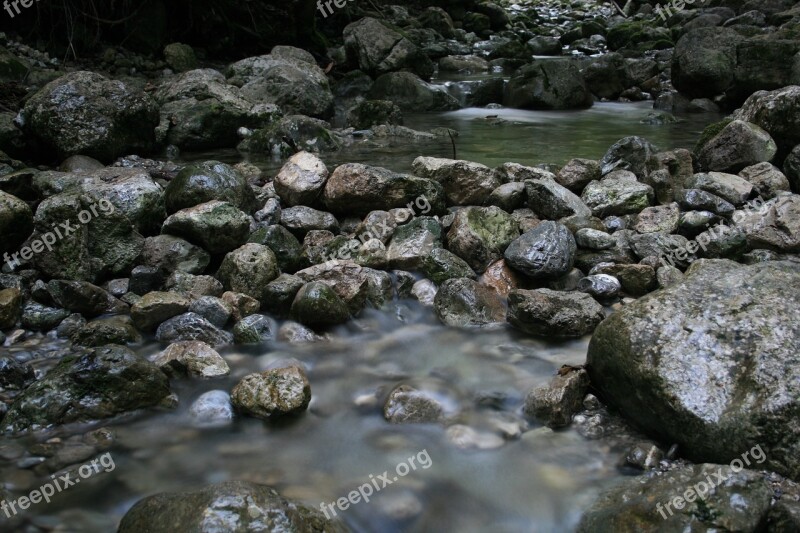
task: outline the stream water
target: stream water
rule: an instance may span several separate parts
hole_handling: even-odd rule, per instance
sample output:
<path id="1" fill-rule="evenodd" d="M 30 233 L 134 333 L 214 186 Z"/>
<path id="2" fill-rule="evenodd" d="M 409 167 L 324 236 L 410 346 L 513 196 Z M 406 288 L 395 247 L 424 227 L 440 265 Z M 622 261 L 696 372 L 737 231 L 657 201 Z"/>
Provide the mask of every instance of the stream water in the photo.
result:
<path id="1" fill-rule="evenodd" d="M 510 330 L 460 331 L 441 327 L 431 310 L 411 301 L 397 301 L 383 311 L 369 310 L 356 320 L 332 332 L 332 342 L 298 347 L 274 342 L 251 351 L 232 348 L 222 352 L 232 368 L 232 376 L 218 380 L 177 380 L 172 386 L 180 401 L 176 410 L 149 413 L 107 425 L 117 436 L 111 451 L 116 467 L 60 494 L 51 504 L 35 506 L 26 512 L 34 524 L 59 531 L 113 531 L 125 511 L 141 497 L 161 491 L 186 490 L 222 480 L 244 479 L 272 485 L 284 495 L 317 507 L 345 496 L 367 481 L 424 450 L 430 458 L 430 468 L 418 469 L 339 515 L 356 531 L 560 532 L 574 530 L 582 512 L 603 488 L 629 472 L 619 466 L 632 437 L 590 418 L 584 424 L 557 433 L 526 419 L 520 411 L 526 391 L 549 380 L 562 364 L 583 364 L 589 339 L 560 343 L 526 338 Z M 458 130 L 458 157 L 494 166 L 510 161 L 526 164 L 563 163 L 573 157 L 600 158 L 610 145 L 626 135 L 642 135 L 663 149 L 692 146 L 702 128 L 717 117 L 692 116 L 679 123 L 656 126 L 640 123 L 652 111 L 651 104 L 599 104 L 589 110 L 577 112 L 545 112 L 475 109 L 407 117 L 406 126 L 422 130 L 444 126 Z M 306 365 L 314 396 L 309 411 L 298 419 L 274 425 L 243 417 L 227 427 L 195 428 L 188 407 L 202 392 L 228 390 L 245 375 L 285 358 L 296 358 Z M 402 382 L 437 391 L 459 422 L 449 429 L 432 425 L 390 425 L 383 419 L 381 403 L 391 388 Z M 331 167 L 342 161 L 358 161 L 407 172 L 416 155 L 451 156 L 450 141 L 425 146 L 402 142 L 376 151 L 355 147 L 324 158 Z M 22 494 L 43 482 L 16 463 L 3 461 L 0 477 Z M 40 338 L 15 349 L 36 353 L 54 341 Z M 193 155 L 239 162 L 242 156 L 228 152 Z M 271 171 L 279 162 L 251 157 L 251 161 Z M 160 348 L 152 342 L 138 349 L 144 356 L 154 355 Z"/>

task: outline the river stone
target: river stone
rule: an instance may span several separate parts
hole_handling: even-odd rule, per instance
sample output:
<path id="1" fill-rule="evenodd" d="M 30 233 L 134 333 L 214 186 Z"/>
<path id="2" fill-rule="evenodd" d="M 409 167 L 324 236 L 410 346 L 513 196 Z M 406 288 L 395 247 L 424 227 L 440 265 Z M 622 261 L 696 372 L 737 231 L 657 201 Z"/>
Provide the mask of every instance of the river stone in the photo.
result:
<path id="1" fill-rule="evenodd" d="M 569 272 L 573 267 L 577 247 L 573 235 L 564 225 L 550 221 L 545 221 L 512 242 L 507 248 L 504 254 L 505 260 L 509 266 L 535 279 L 552 279 L 557 278 Z"/>
<path id="2" fill-rule="evenodd" d="M 96 347 L 113 344 L 120 345 L 138 344 L 142 342 L 142 338 L 137 331 L 130 317 L 126 316 L 113 316 L 111 317 L 99 318 L 88 322 L 70 336 L 70 340 L 77 346 Z"/>
<path id="3" fill-rule="evenodd" d="M 350 316 L 348 306 L 330 286 L 321 282 L 306 283 L 297 293 L 290 308 L 290 316 L 302 324 L 310 326 L 322 326 L 346 323 Z"/>
<path id="4" fill-rule="evenodd" d="M 636 217 L 633 229 L 639 233 L 655 233 L 659 232 L 666 233 L 672 233 L 678 230 L 681 215 L 680 210 L 677 204 L 674 202 L 668 205 L 664 205 L 644 208 Z"/>
<path id="5" fill-rule="evenodd" d="M 111 80 L 99 74 L 85 71 L 75 71 L 67 74 L 49 83 L 28 100 L 18 119 L 21 128 L 55 153 L 62 159 L 70 155 L 79 154 L 90 156 L 107 163 L 121 155 L 150 151 L 155 141 L 155 129 L 159 121 L 159 107 L 150 96 L 117 80 Z"/>
<path id="6" fill-rule="evenodd" d="M 526 282 L 521 275 L 509 268 L 504 259 L 501 259 L 488 266 L 485 271 L 479 279 L 480 283 L 489 287 L 496 291 L 501 297 L 506 298 L 511 290 L 521 288 L 525 288 Z"/>
<path id="7" fill-rule="evenodd" d="M 627 294 L 634 297 L 640 297 L 657 288 L 657 283 L 656 272 L 652 266 L 643 264 L 623 264 L 601 263 L 593 268 L 590 272 L 590 275 L 601 274 L 607 274 L 612 276 L 619 280 L 623 291 Z"/>
<path id="8" fill-rule="evenodd" d="M 230 371 L 228 364 L 219 354 L 219 353 L 206 343 L 198 341 L 181 341 L 170 345 L 167 349 L 153 357 L 151 361 L 169 375 L 186 375 L 210 378 L 229 375 Z"/>
<path id="9" fill-rule="evenodd" d="M 339 224 L 335 216 L 328 212 L 318 210 L 305 206 L 297 206 L 283 209 L 281 210 L 281 225 L 285 227 L 294 235 L 300 239 L 304 238 L 307 233 L 314 230 L 323 230 L 338 234 L 339 228 Z"/>
<path id="10" fill-rule="evenodd" d="M 11 357 L 4 356 L 0 358 L 0 388 L 7 389 L 22 390 L 36 379 L 35 373 L 32 367 L 28 364 L 21 363 Z"/>
<path id="11" fill-rule="evenodd" d="M 280 273 L 275 255 L 269 247 L 250 242 L 227 254 L 223 260 L 217 274 L 225 289 L 245 294 L 262 302 L 266 299 L 265 291 L 266 285 L 278 277 Z"/>
<path id="12" fill-rule="evenodd" d="M 392 268 L 408 269 L 412 270 L 419 269 L 423 261 L 434 249 L 442 247 L 442 228 L 440 222 L 431 217 L 417 217 L 407 224 L 397 227 L 387 249 L 387 258 Z"/>
<path id="13" fill-rule="evenodd" d="M 5 253 L 16 252 L 19 246 L 23 244 L 33 231 L 34 213 L 28 205 L 17 197 L 0 190 L 0 233 L 3 237 L 0 243 L 0 252 Z"/>
<path id="14" fill-rule="evenodd" d="M 13 328 L 17 323 L 20 318 L 22 311 L 23 299 L 22 292 L 16 288 L 0 289 L 0 330 L 5 330 Z"/>
<path id="15" fill-rule="evenodd" d="M 512 76 L 507 85 L 504 104 L 509 107 L 524 109 L 547 110 L 582 109 L 591 107 L 593 103 L 592 96 L 576 63 L 568 59 L 553 59 L 551 60 L 537 60 L 518 69 Z"/>
<path id="16" fill-rule="evenodd" d="M 0 425 L 7 431 L 21 431 L 74 422 L 83 422 L 107 418 L 125 412 L 155 406 L 171 393 L 167 376 L 151 363 L 124 347 L 111 345 L 94 349 L 87 353 L 66 356 L 40 380 L 27 388 L 14 402 Z"/>
<path id="17" fill-rule="evenodd" d="M 306 410 L 311 400 L 311 388 L 304 369 L 296 364 L 291 364 L 284 367 L 271 369 L 261 373 L 255 373 L 245 376 L 234 388 L 231 394 L 232 402 L 237 411 L 247 415 L 266 420 L 274 416 L 278 416 L 298 414 Z"/>
<path id="18" fill-rule="evenodd" d="M 702 169 L 710 171 L 729 172 L 738 172 L 744 167 L 758 163 L 771 161 L 777 152 L 777 146 L 769 133 L 754 124 L 738 120 L 733 120 L 716 135 L 707 141 L 698 154 L 698 163 Z"/>
<path id="19" fill-rule="evenodd" d="M 237 170 L 229 165 L 216 161 L 206 161 L 185 167 L 170 181 L 164 192 L 166 209 L 169 214 L 214 200 L 227 202 L 247 213 L 253 213 L 256 209 L 257 203 L 255 195 L 246 178 Z"/>
<path id="20" fill-rule="evenodd" d="M 48 290 L 57 305 L 72 312 L 80 313 L 88 318 L 92 318 L 105 313 L 123 312 L 127 310 L 127 306 L 103 289 L 88 282 L 64 280 L 51 280 L 47 285 Z"/>
<path id="21" fill-rule="evenodd" d="M 197 58 L 191 46 L 181 43 L 170 43 L 164 47 L 163 54 L 167 65 L 176 72 L 183 72 L 192 70 L 197 67 Z"/>
<path id="22" fill-rule="evenodd" d="M 520 234 L 518 225 L 511 215 L 496 207 L 467 207 L 456 212 L 452 225 L 447 235 L 447 246 L 449 250 L 465 260 L 470 267 L 480 274 L 492 263 L 503 257 L 503 253 L 512 241 L 518 238 Z"/>
<path id="23" fill-rule="evenodd" d="M 790 192 L 790 183 L 786 176 L 777 167 L 772 164 L 767 162 L 763 162 L 742 169 L 739 173 L 740 176 L 752 184 L 757 196 L 763 199 L 768 200 L 773 198 L 783 191 Z"/>
<path id="24" fill-rule="evenodd" d="M 282 274 L 277 278 L 268 284 L 265 289 L 265 301 L 263 305 L 263 309 L 278 318 L 288 318 L 291 307 L 295 297 L 300 289 L 305 283 L 302 279 L 296 276 L 288 274 Z"/>
<path id="25" fill-rule="evenodd" d="M 411 296 L 424 306 L 429 307 L 433 307 L 438 289 L 435 283 L 427 279 L 423 279 L 418 281 L 417 281 L 412 285 L 411 292 Z"/>
<path id="26" fill-rule="evenodd" d="M 759 443 L 767 453 L 765 468 L 795 478 L 800 477 L 800 429 L 795 413 L 798 408 L 798 354 L 800 350 L 800 327 L 793 317 L 800 309 L 800 293 L 786 289 L 800 284 L 800 264 L 774 261 L 747 266 L 724 260 L 699 260 L 690 267 L 684 282 L 646 296 L 614 313 L 598 327 L 590 343 L 588 360 L 592 383 L 603 393 L 606 400 L 642 428 L 664 441 L 678 443 L 684 455 L 694 461 L 727 462 Z"/>
<path id="27" fill-rule="evenodd" d="M 173 533 L 180 530 L 190 530 L 199 533 L 262 531 L 344 533 L 349 530 L 337 520 L 327 520 L 318 510 L 284 499 L 273 489 L 267 486 L 243 481 L 230 481 L 208 486 L 193 492 L 171 493 L 160 493 L 141 500 L 126 513 L 119 526 L 119 533 Z"/>
<path id="28" fill-rule="evenodd" d="M 752 470 L 740 470 L 715 464 L 680 465 L 666 472 L 656 471 L 646 475 L 628 478 L 617 486 L 605 491 L 584 514 L 577 529 L 579 533 L 614 533 L 622 531 L 633 531 L 647 533 L 701 531 L 758 531 L 767 521 L 773 490 L 762 474 Z M 682 505 L 679 510 L 673 501 Z"/>
<path id="29" fill-rule="evenodd" d="M 131 317 L 136 327 L 143 331 L 153 331 L 162 323 L 169 319 L 181 314 L 187 312 L 191 303 L 189 299 L 185 296 L 175 292 L 162 292 L 154 291 L 146 294 L 131 307 Z"/>
<path id="30" fill-rule="evenodd" d="M 228 202 L 211 201 L 193 207 L 184 209 L 170 216 L 164 223 L 162 233 L 178 236 L 200 246 L 212 254 L 232 251 L 246 242 L 249 232 L 251 217 Z"/>
<path id="31" fill-rule="evenodd" d="M 201 341 L 212 346 L 223 346 L 232 343 L 233 339 L 231 334 L 218 328 L 202 317 L 194 313 L 189 312 L 174 317 L 162 323 L 156 331 L 156 338 L 159 342 L 167 344 L 182 341 Z"/>
<path id="32" fill-rule="evenodd" d="M 21 326 L 26 329 L 34 331 L 47 332 L 57 327 L 70 313 L 68 310 L 50 307 L 31 300 L 26 303 L 23 309 L 21 320 Z M 0 308 L 2 308 L 2 292 L 0 292 Z M 0 317 L 0 329 L 4 329 L 2 326 L 2 320 Z M 2 315 L 2 310 L 0 310 L 0 315 Z"/>
<path id="33" fill-rule="evenodd" d="M 582 278 L 578 283 L 576 290 L 589 294 L 599 301 L 605 303 L 613 301 L 619 294 L 622 289 L 621 284 L 617 278 L 611 275 L 605 274 L 594 274 Z"/>
<path id="34" fill-rule="evenodd" d="M 552 179 L 546 178 L 525 181 L 525 186 L 528 207 L 539 217 L 543 219 L 555 220 L 576 215 L 586 217 L 591 216 L 592 212 L 578 196 Z"/>
<path id="35" fill-rule="evenodd" d="M 445 195 L 449 205 L 481 205 L 491 193 L 496 188 L 502 184 L 493 170 L 481 164 L 465 161 L 422 156 L 415 159 L 412 165 L 415 175 L 438 182 L 444 187 Z"/>
<path id="36" fill-rule="evenodd" d="M 734 205 L 741 205 L 749 198 L 753 190 L 753 185 L 743 178 L 736 175 L 720 172 L 696 173 L 691 180 L 686 184 L 687 188 L 698 189 L 711 193 L 721 198 Z"/>
<path id="37" fill-rule="evenodd" d="M 423 273 L 435 283 L 440 284 L 449 279 L 456 278 L 475 278 L 476 274 L 465 261 L 453 253 L 443 248 L 436 248 L 423 259 L 421 267 Z"/>
<path id="38" fill-rule="evenodd" d="M 510 212 L 522 207 L 526 201 L 525 183 L 511 182 L 499 186 L 493 190 L 483 203 L 483 205 L 490 206 L 496 206 L 505 211 Z"/>
<path id="39" fill-rule="evenodd" d="M 191 405 L 189 409 L 189 414 L 195 426 L 203 428 L 223 427 L 229 425 L 234 419 L 235 414 L 231 401 L 230 396 L 226 391 L 220 390 L 213 390 L 204 393 L 197 398 Z"/>
<path id="40" fill-rule="evenodd" d="M 231 308 L 233 320 L 238 321 L 245 317 L 258 312 L 261 307 L 261 305 L 259 301 L 247 295 L 230 291 L 227 291 L 222 294 L 221 299 L 225 303 Z"/>
<path id="41" fill-rule="evenodd" d="M 633 173 L 637 179 L 646 179 L 652 173 L 660 169 L 661 165 L 658 155 L 659 149 L 644 138 L 636 136 L 630 136 L 622 139 L 610 147 L 600 162 L 602 175 L 605 176 L 615 171 L 624 170 Z"/>
<path id="42" fill-rule="evenodd" d="M 590 182 L 584 189 L 581 198 L 585 204 L 591 209 L 591 214 L 601 218 L 611 215 L 619 216 L 638 213 L 652 204 L 655 196 L 653 188 L 646 184 L 620 177 L 616 178 L 608 176 L 602 180 Z"/>
<path id="43" fill-rule="evenodd" d="M 393 389 L 386 400 L 383 411 L 385 419 L 391 423 L 397 424 L 404 423 L 436 423 L 445 420 L 445 408 L 437 397 L 428 390 L 419 390 L 409 385 L 403 384 Z"/>
<path id="44" fill-rule="evenodd" d="M 358 130 L 364 130 L 381 125 L 402 125 L 403 121 L 403 117 L 401 109 L 393 102 L 386 100 L 363 100 L 348 111 L 347 118 L 347 125 Z"/>
<path id="45" fill-rule="evenodd" d="M 590 228 L 582 228 L 575 233 L 575 239 L 578 247 L 594 250 L 603 250 L 613 248 L 616 244 L 616 239 L 608 233 Z"/>
<path id="46" fill-rule="evenodd" d="M 304 205 L 309 206 L 314 204 L 321 195 L 329 175 L 328 170 L 323 162 L 316 156 L 307 152 L 298 152 L 289 159 L 283 166 L 273 182 L 275 190 L 284 205 L 289 206 Z"/>
<path id="47" fill-rule="evenodd" d="M 438 318 L 446 325 L 453 327 L 466 327 L 491 325 L 503 322 L 505 318 L 505 308 L 499 295 L 492 289 L 467 278 L 456 278 L 445 281 L 440 287 L 434 300 L 434 309 Z"/>
<path id="48" fill-rule="evenodd" d="M 343 33 L 344 45 L 349 59 L 357 63 L 360 70 L 376 77 L 386 73 L 402 70 L 410 71 L 428 79 L 433 73 L 434 67 L 431 61 L 423 51 L 402 34 L 390 28 L 375 18 L 365 17 L 346 26 Z"/>
<path id="49" fill-rule="evenodd" d="M 169 235 L 160 235 L 146 238 L 139 260 L 139 265 L 155 267 L 164 272 L 169 273 L 176 271 L 182 271 L 191 274 L 201 274 L 206 268 L 210 261 L 210 255 L 203 249 L 190 243 L 184 239 Z"/>
<path id="50" fill-rule="evenodd" d="M 601 170 L 599 162 L 595 160 L 576 158 L 567 162 L 558 172 L 555 178 L 558 183 L 576 194 L 580 194 L 587 184 L 601 178 Z"/>
<path id="51" fill-rule="evenodd" d="M 264 245 L 270 248 L 275 255 L 279 269 L 283 272 L 295 272 L 305 264 L 305 260 L 301 257 L 302 251 L 302 246 L 296 237 L 287 229 L 280 225 L 275 224 L 260 228 L 250 235 L 249 242 Z"/>
<path id="52" fill-rule="evenodd" d="M 235 324 L 233 330 L 235 344 L 260 344 L 274 339 L 277 326 L 276 322 L 272 319 L 265 315 L 257 314 L 253 314 L 243 318 Z"/>
<path id="53" fill-rule="evenodd" d="M 785 252 L 800 252 L 800 195 L 783 195 L 765 203 L 758 209 L 744 209 L 736 212 L 733 217 L 737 229 L 745 234 L 748 246 L 751 250 L 761 248 Z"/>
<path id="54" fill-rule="evenodd" d="M 180 293 L 192 300 L 205 296 L 214 296 L 219 297 L 223 295 L 224 289 L 221 283 L 216 278 L 206 275 L 195 275 L 175 270 L 165 282 L 165 288 L 170 291 Z"/>
<path id="55" fill-rule="evenodd" d="M 676 193 L 675 200 L 681 209 L 689 211 L 693 210 L 700 211 L 709 211 L 718 215 L 723 216 L 732 215 L 735 209 L 734 205 L 722 198 L 714 194 L 698 189 L 685 189 Z"/>
<path id="56" fill-rule="evenodd" d="M 584 293 L 555 291 L 550 289 L 537 289 L 535 290 L 512 290 L 508 297 L 508 322 L 515 327 L 531 335 L 546 337 L 560 337 L 567 338 L 584 336 L 592 332 L 605 317 L 602 306 L 589 295 Z"/>
<path id="57" fill-rule="evenodd" d="M 347 163 L 336 168 L 326 183 L 323 195 L 323 200 L 328 209 L 335 213 L 346 213 L 350 215 L 363 216 L 374 210 L 387 211 L 396 208 L 410 208 L 418 204 L 412 203 L 421 198 L 426 201 L 429 210 L 417 213 L 424 215 L 444 212 L 445 200 L 444 189 L 438 182 L 405 174 L 399 174 L 383 168 L 354 163 Z"/>
<path id="58" fill-rule="evenodd" d="M 526 415 L 534 418 L 548 427 L 556 429 L 569 426 L 572 420 L 572 416 L 583 409 L 583 401 L 589 389 L 589 380 L 587 371 L 582 368 L 562 374 L 561 372 L 546 385 L 531 390 L 526 397 L 523 411 Z"/>
<path id="59" fill-rule="evenodd" d="M 219 328 L 224 328 L 230 319 L 233 313 L 232 307 L 226 302 L 220 298 L 212 296 L 203 296 L 191 302 L 188 310 L 204 318 Z"/>
<path id="60" fill-rule="evenodd" d="M 444 88 L 428 83 L 416 75 L 410 72 L 393 72 L 379 76 L 366 96 L 372 100 L 384 100 L 393 102 L 404 112 L 448 111 L 455 110 L 461 107 L 457 99 L 448 93 Z M 403 131 L 413 136 L 419 135 L 410 130 L 399 127 L 392 131 Z M 433 138 L 429 133 L 421 137 L 422 139 Z"/>
<path id="61" fill-rule="evenodd" d="M 713 27 L 709 28 L 697 28 L 689 31 L 678 40 L 672 59 L 672 76 L 675 87 L 683 94 L 692 98 L 706 97 L 712 98 L 726 91 L 734 80 L 734 73 L 737 59 L 736 46 L 746 38 L 732 29 Z"/>
<path id="62" fill-rule="evenodd" d="M 733 118 L 753 123 L 767 131 L 777 143 L 780 154 L 786 154 L 800 143 L 800 85 L 792 85 L 771 91 L 758 91 L 752 94 L 738 110 L 734 112 Z"/>

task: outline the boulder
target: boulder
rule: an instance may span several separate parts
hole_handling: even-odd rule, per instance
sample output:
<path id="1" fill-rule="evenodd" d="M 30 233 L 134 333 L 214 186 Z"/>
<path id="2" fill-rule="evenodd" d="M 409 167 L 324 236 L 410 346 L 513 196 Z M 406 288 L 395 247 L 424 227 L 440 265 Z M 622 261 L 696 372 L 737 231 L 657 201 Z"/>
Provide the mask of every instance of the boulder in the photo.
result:
<path id="1" fill-rule="evenodd" d="M 550 178 L 527 180 L 525 186 L 528 207 L 540 218 L 544 219 L 555 220 L 576 215 L 586 217 L 592 214 L 590 209 L 577 195 Z"/>
<path id="2" fill-rule="evenodd" d="M 653 188 L 634 179 L 628 179 L 624 177 L 608 176 L 602 180 L 592 182 L 584 188 L 581 198 L 585 204 L 591 209 L 591 214 L 601 218 L 613 215 L 620 215 L 635 214 L 652 205 L 655 195 Z"/>
<path id="3" fill-rule="evenodd" d="M 699 28 L 691 30 L 678 40 L 672 60 L 672 79 L 675 86 L 680 92 L 692 98 L 712 98 L 725 92 L 733 82 L 736 65 L 736 48 L 745 38 L 731 28 Z"/>
<path id="4" fill-rule="evenodd" d="M 443 89 L 426 82 L 416 75 L 410 72 L 392 72 L 379 76 L 368 93 L 368 98 L 375 100 L 385 100 L 393 102 L 403 111 L 419 112 L 424 111 L 448 111 L 457 109 L 461 107 L 457 100 Z"/>
<path id="5" fill-rule="evenodd" d="M 204 318 L 192 312 L 188 312 L 171 318 L 160 325 L 156 332 L 156 338 L 160 343 L 170 344 L 182 341 L 200 341 L 214 347 L 232 344 L 233 338 L 231 334 L 219 328 Z"/>
<path id="6" fill-rule="evenodd" d="M 747 166 L 762 162 L 772 161 L 777 152 L 777 146 L 771 136 L 763 129 L 753 124 L 739 120 L 733 120 L 716 135 L 707 141 L 698 154 L 698 162 L 701 168 L 705 170 L 725 172 L 738 172 Z"/>
<path id="7" fill-rule="evenodd" d="M 421 156 L 415 159 L 412 166 L 415 175 L 438 182 L 444 187 L 445 195 L 449 205 L 481 205 L 489 194 L 502 183 L 492 170 L 484 165 L 467 161 L 455 160 Z"/>
<path id="8" fill-rule="evenodd" d="M 395 230 L 387 250 L 387 259 L 393 268 L 408 269 L 418 269 L 427 255 L 431 253 L 434 249 L 442 247 L 442 229 L 440 223 L 432 217 L 417 217 L 407 224 L 400 226 Z"/>
<path id="9" fill-rule="evenodd" d="M 467 278 L 454 278 L 444 282 L 439 289 L 434 300 L 434 309 L 439 319 L 445 324 L 452 327 L 467 327 L 491 325 L 503 322 L 505 318 L 505 308 L 499 295 L 492 289 Z"/>
<path id="10" fill-rule="evenodd" d="M 580 337 L 592 333 L 597 326 L 605 317 L 602 306 L 588 294 L 576 292 L 560 292 L 549 289 L 539 289 L 535 290 L 512 290 L 508 296 L 508 322 L 519 330 L 534 336 L 567 338 Z"/>
<path id="11" fill-rule="evenodd" d="M 538 60 L 522 67 L 514 73 L 507 85 L 504 101 L 505 106 L 524 109 L 545 110 L 580 109 L 591 107 L 593 102 L 591 94 L 578 68 L 574 62 L 566 59 L 555 59 L 551 60 Z"/>
<path id="12" fill-rule="evenodd" d="M 162 233 L 184 238 L 190 242 L 199 246 L 212 253 L 222 253 L 232 251 L 246 242 L 249 233 L 251 217 L 228 202 L 211 201 L 189 208 L 183 209 L 168 217 L 163 226 Z"/>
<path id="13" fill-rule="evenodd" d="M 6 253 L 11 252 L 16 252 L 18 247 L 26 241 L 33 231 L 34 227 L 34 214 L 28 204 L 16 197 L 0 190 L 0 233 L 3 237 L 0 243 L 0 252 Z"/>
<path id="14" fill-rule="evenodd" d="M 302 324 L 310 326 L 323 326 L 343 324 L 349 320 L 350 314 L 347 305 L 329 285 L 321 282 L 311 282 L 302 286 L 297 293 L 291 305 L 290 316 Z"/>
<path id="15" fill-rule="evenodd" d="M 533 229 L 525 233 L 509 245 L 504 253 L 505 260 L 510 267 L 536 279 L 555 279 L 569 272 L 573 266 L 577 248 L 573 235 L 564 225 L 546 220 Z"/>
<path id="16" fill-rule="evenodd" d="M 267 296 L 265 290 L 267 285 L 280 275 L 276 256 L 269 247 L 253 243 L 248 243 L 233 251 L 228 253 L 223 260 L 217 274 L 225 289 L 250 296 L 261 302 L 265 301 Z"/>
<path id="17" fill-rule="evenodd" d="M 428 57 L 415 44 L 399 33 L 391 29 L 378 20 L 370 17 L 366 17 L 345 27 L 343 35 L 345 48 L 349 58 L 359 65 L 359 69 L 375 77 L 391 72 L 401 70 L 407 70 L 415 73 L 424 78 L 430 78 L 434 70 L 434 66 Z"/>
<path id="18" fill-rule="evenodd" d="M 191 303 L 188 298 L 178 293 L 172 292 L 148 292 L 131 307 L 131 317 L 136 327 L 143 331 L 153 331 L 162 323 L 169 319 L 187 312 Z"/>
<path id="19" fill-rule="evenodd" d="M 254 192 L 244 176 L 237 170 L 229 165 L 216 161 L 206 161 L 185 167 L 170 181 L 164 192 L 164 197 L 166 209 L 169 214 L 204 203 L 212 201 L 218 201 L 227 202 L 245 212 L 251 213 L 256 210 L 257 202 Z"/>
<path id="20" fill-rule="evenodd" d="M 316 156 L 307 152 L 298 152 L 289 159 L 283 166 L 273 182 L 275 190 L 284 205 L 289 206 L 305 205 L 310 206 L 314 204 L 321 195 L 329 175 L 328 170 L 323 162 Z"/>
<path id="21" fill-rule="evenodd" d="M 771 91 L 759 91 L 751 95 L 737 111 L 733 113 L 733 118 L 755 124 L 767 132 L 775 141 L 779 150 L 778 160 L 782 159 L 796 146 L 800 143 L 800 86 L 793 85 Z"/>
<path id="22" fill-rule="evenodd" d="M 297 364 L 292 363 L 286 366 L 271 369 L 261 373 L 248 374 L 234 388 L 231 393 L 232 404 L 241 413 L 265 420 L 275 417 L 303 413 L 307 408 L 311 399 L 311 388 L 304 369 Z"/>
<path id="23" fill-rule="evenodd" d="M 490 264 L 502 258 L 504 252 L 511 242 L 520 236 L 518 224 L 509 214 L 497 207 L 467 207 L 456 212 L 453 222 L 447 235 L 447 248 L 465 261 L 476 273 L 483 273 Z"/>

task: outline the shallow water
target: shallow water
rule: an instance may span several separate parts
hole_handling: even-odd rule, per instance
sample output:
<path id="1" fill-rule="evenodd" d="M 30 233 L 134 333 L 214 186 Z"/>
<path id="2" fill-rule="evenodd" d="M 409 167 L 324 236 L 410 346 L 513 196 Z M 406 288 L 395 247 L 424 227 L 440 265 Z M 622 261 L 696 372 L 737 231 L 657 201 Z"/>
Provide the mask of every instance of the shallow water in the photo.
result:
<path id="1" fill-rule="evenodd" d="M 368 310 L 356 321 L 334 331 L 332 342 L 303 346 L 272 343 L 253 350 L 229 349 L 223 352 L 233 371 L 229 379 L 172 381 L 180 402 L 176 410 L 150 413 L 112 425 L 117 441 L 111 451 L 117 468 L 59 495 L 51 504 L 34 506 L 25 515 L 40 527 L 58 526 L 58 531 L 113 531 L 125 511 L 143 496 L 163 491 L 187 490 L 218 481 L 239 479 L 268 483 L 286 496 L 316 506 L 343 497 L 374 476 L 425 450 L 431 461 L 429 469 L 418 468 L 365 501 L 339 514 L 356 531 L 441 531 L 556 532 L 573 530 L 581 514 L 601 489 L 627 473 L 618 466 L 629 441 L 617 431 L 595 439 L 584 438 L 575 428 L 556 432 L 538 426 L 520 414 L 524 395 L 532 387 L 546 383 L 562 364 L 582 364 L 589 339 L 560 343 L 526 338 L 508 329 L 460 331 L 441 327 L 431 310 L 411 301 L 395 302 L 383 311 Z M 626 135 L 643 135 L 662 149 L 692 146 L 703 126 L 717 117 L 694 116 L 681 123 L 652 126 L 640 123 L 651 112 L 650 103 L 626 104 L 597 103 L 591 110 L 572 112 L 466 109 L 450 113 L 408 116 L 405 125 L 415 129 L 449 127 L 458 130 L 458 157 L 494 166 L 509 161 L 525 164 L 562 163 L 573 157 L 600 158 L 610 145 Z M 221 428 L 196 428 L 188 414 L 189 405 L 204 391 L 229 390 L 247 373 L 266 369 L 272 362 L 293 357 L 307 366 L 313 397 L 308 413 L 292 421 L 271 425 L 247 417 Z M 400 382 L 437 390 L 451 408 L 461 429 L 432 425 L 389 425 L 382 416 L 382 399 Z M 452 156 L 450 141 L 426 145 L 401 142 L 377 151 L 354 146 L 342 152 L 323 156 L 329 165 L 359 161 L 407 172 L 416 155 Z M 21 495 L 44 482 L 12 461 L 1 463 L 0 476 Z M 231 152 L 186 155 L 187 159 L 212 157 L 231 162 L 242 161 L 241 155 Z M 271 171 L 279 168 L 280 162 L 254 157 L 249 160 Z M 160 347 L 152 343 L 138 350 L 148 357 Z M 495 114 L 502 122 L 485 119 Z"/>

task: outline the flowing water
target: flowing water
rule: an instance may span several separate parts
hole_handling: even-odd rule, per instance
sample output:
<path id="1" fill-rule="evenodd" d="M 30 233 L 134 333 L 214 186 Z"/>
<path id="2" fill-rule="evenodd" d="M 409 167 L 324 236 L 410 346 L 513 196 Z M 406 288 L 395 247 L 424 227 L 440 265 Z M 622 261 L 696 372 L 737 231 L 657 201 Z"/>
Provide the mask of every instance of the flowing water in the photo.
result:
<path id="1" fill-rule="evenodd" d="M 451 531 L 544 532 L 571 531 L 599 491 L 628 473 L 619 465 L 632 437 L 612 424 L 596 424 L 602 415 L 586 416 L 583 425 L 555 432 L 526 419 L 521 412 L 524 395 L 532 387 L 546 383 L 562 364 L 582 364 L 589 339 L 561 342 L 525 338 L 510 330 L 451 330 L 440 325 L 431 310 L 415 302 L 395 301 L 385 311 L 368 310 L 358 319 L 333 331 L 331 342 L 297 347 L 276 342 L 254 349 L 230 348 L 223 352 L 233 371 L 226 379 L 172 381 L 180 404 L 175 410 L 148 413 L 109 425 L 117 437 L 111 451 L 116 467 L 62 493 L 50 504 L 40 504 L 26 512 L 36 525 L 61 531 L 113 531 L 124 512 L 140 497 L 162 491 L 187 490 L 218 481 L 238 479 L 267 483 L 286 495 L 318 508 L 322 502 L 333 502 L 387 470 L 391 478 L 398 464 L 425 451 L 430 459 L 427 469 L 420 467 L 339 515 L 357 531 Z M 599 158 L 612 143 L 627 135 L 643 135 L 661 148 L 691 147 L 702 127 L 716 117 L 696 116 L 677 124 L 653 126 L 640 123 L 652 111 L 649 104 L 601 104 L 580 113 L 474 109 L 407 117 L 406 125 L 416 129 L 447 127 L 458 130 L 458 157 L 494 166 L 510 160 L 524 164 L 563 163 L 573 157 Z M 289 357 L 306 364 L 314 396 L 308 412 L 295 420 L 274 424 L 244 417 L 225 427 L 197 428 L 188 413 L 190 404 L 204 391 L 229 390 L 245 375 Z M 382 400 L 400 382 L 437 392 L 457 423 L 448 429 L 437 425 L 389 425 L 382 416 Z M 440 144 L 422 145 L 400 142 L 377 151 L 354 146 L 341 153 L 324 157 L 331 166 L 344 161 L 360 161 L 405 172 L 419 154 L 450 157 L 450 139 Z M 23 494 L 44 482 L 12 460 L 0 472 L 7 485 Z M 242 158 L 228 151 L 202 155 L 237 162 Z M 271 171 L 280 165 L 275 160 L 252 158 L 254 162 Z M 160 347 L 151 342 L 138 350 L 145 356 L 155 355 Z M 28 437 L 11 446 L 31 443 Z M 22 349 L 37 351 L 31 344 Z"/>

